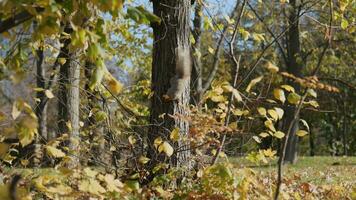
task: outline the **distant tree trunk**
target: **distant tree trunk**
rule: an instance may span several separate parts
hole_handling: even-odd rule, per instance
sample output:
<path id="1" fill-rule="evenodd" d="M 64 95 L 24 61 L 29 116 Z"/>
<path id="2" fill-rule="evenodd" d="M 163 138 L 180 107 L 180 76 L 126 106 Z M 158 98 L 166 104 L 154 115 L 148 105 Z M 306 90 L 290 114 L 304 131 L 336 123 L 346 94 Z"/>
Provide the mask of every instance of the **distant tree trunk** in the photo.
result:
<path id="1" fill-rule="evenodd" d="M 300 45 L 300 39 L 299 34 L 300 36 L 299 23 L 299 15 L 300 9 L 298 3 L 297 5 L 297 0 L 290 0 L 288 24 L 290 26 L 289 30 L 287 34 L 287 50 L 288 54 L 287 63 L 287 72 L 288 72 L 298 77 L 302 76 L 301 72 L 302 68 Z M 297 116 L 298 120 L 294 123 L 289 136 L 286 149 L 285 157 L 284 161 L 291 163 L 295 163 L 297 161 L 298 145 L 298 137 L 296 136 L 296 132 L 299 128 L 299 116 Z M 286 108 L 283 129 L 286 133 L 288 129 L 293 120 L 296 108 L 293 106 Z M 299 91 L 299 85 L 293 83 L 289 83 L 298 91 Z"/>
<path id="2" fill-rule="evenodd" d="M 187 136 L 189 129 L 189 123 L 182 116 L 189 116 L 189 106 L 190 93 L 189 80 L 185 87 L 183 93 L 177 101 L 166 101 L 162 98 L 170 87 L 170 80 L 175 74 L 177 56 L 175 49 L 179 46 L 186 49 L 190 47 L 189 41 L 190 29 L 189 23 L 190 17 L 191 0 L 185 0 L 173 1 L 171 0 L 153 0 L 153 6 L 154 14 L 161 17 L 163 21 L 160 24 L 156 23 L 152 24 L 154 35 L 153 57 L 152 66 L 152 90 L 154 94 L 151 101 L 151 106 L 150 121 L 152 125 L 148 136 L 149 148 L 148 155 L 151 159 L 151 167 L 160 162 L 164 161 L 166 157 L 158 152 L 153 145 L 155 139 L 160 136 L 164 140 L 168 141 L 173 145 L 175 152 L 170 159 L 170 165 L 178 167 L 189 166 L 189 160 L 190 154 L 188 142 L 181 140 L 175 143 L 169 140 L 169 134 L 175 127 L 179 128 L 181 138 Z M 176 151 L 179 147 L 181 152 Z"/>
<path id="3" fill-rule="evenodd" d="M 58 90 L 58 125 L 59 133 L 60 135 L 67 132 L 68 131 L 67 124 L 66 124 L 69 119 L 68 116 L 67 94 L 68 90 L 67 90 L 69 83 L 69 78 L 68 80 L 69 75 L 70 61 L 69 49 L 69 45 L 71 41 L 69 38 L 66 38 L 61 40 L 61 44 L 63 45 L 60 50 L 60 54 L 59 58 L 65 58 L 66 62 L 65 63 L 60 65 L 60 68 L 58 78 L 59 89 Z M 72 29 L 68 27 L 65 27 L 64 32 L 70 34 L 72 31 Z"/>
<path id="4" fill-rule="evenodd" d="M 193 35 L 195 42 L 192 46 L 193 54 L 193 64 L 191 80 L 192 95 L 191 102 L 192 104 L 197 105 L 200 103 L 203 94 L 202 93 L 202 73 L 201 52 L 201 43 L 202 23 L 203 19 L 202 18 L 203 13 L 202 12 L 202 4 L 199 2 L 197 2 L 195 7 L 195 11 L 193 23 L 194 27 L 193 31 Z"/>
<path id="5" fill-rule="evenodd" d="M 69 51 L 68 47 L 71 41 L 70 39 L 63 39 L 62 42 L 64 48 L 61 48 L 61 52 L 66 61 L 63 65 L 60 66 L 59 85 L 58 108 L 59 126 L 59 130 L 61 134 L 68 133 L 70 139 L 68 147 L 71 155 L 73 159 L 71 163 L 70 162 L 70 167 L 76 167 L 79 163 L 79 109 L 80 101 L 79 97 L 80 77 L 80 65 L 77 59 L 77 53 Z M 70 27 L 65 27 L 65 32 L 69 34 L 73 31 Z"/>
<path id="6" fill-rule="evenodd" d="M 206 91 L 210 88 L 211 84 L 214 79 L 219 68 L 220 61 L 220 57 L 224 47 L 224 42 L 228 34 L 229 23 L 225 24 L 223 29 L 218 40 L 216 48 L 214 54 L 212 66 L 210 72 L 205 81 L 203 81 L 202 72 L 202 64 L 200 54 L 201 56 L 201 42 L 202 24 L 203 20 L 202 15 L 203 15 L 202 10 L 202 4 L 198 1 L 195 8 L 195 14 L 193 24 L 194 24 L 193 35 L 196 43 L 192 45 L 193 53 L 193 66 L 191 79 L 192 81 L 191 87 L 193 90 L 193 96 L 192 103 L 197 105 L 201 102 L 202 98 Z M 236 19 L 238 15 L 238 10 L 240 1 L 236 1 L 235 6 L 230 15 L 230 19 Z"/>
<path id="7" fill-rule="evenodd" d="M 38 123 L 38 135 L 35 142 L 34 147 L 34 157 L 33 162 L 34 166 L 39 166 L 41 161 L 42 155 L 40 148 L 41 147 L 40 143 L 40 138 L 46 138 L 47 136 L 47 105 L 45 102 L 46 100 L 45 91 L 43 90 L 36 92 L 36 96 L 38 100 L 36 103 L 35 112 L 37 117 Z M 45 70 L 43 66 L 43 60 L 44 56 L 43 53 L 43 49 L 41 46 L 40 49 L 36 51 L 36 87 L 39 88 L 45 89 Z"/>

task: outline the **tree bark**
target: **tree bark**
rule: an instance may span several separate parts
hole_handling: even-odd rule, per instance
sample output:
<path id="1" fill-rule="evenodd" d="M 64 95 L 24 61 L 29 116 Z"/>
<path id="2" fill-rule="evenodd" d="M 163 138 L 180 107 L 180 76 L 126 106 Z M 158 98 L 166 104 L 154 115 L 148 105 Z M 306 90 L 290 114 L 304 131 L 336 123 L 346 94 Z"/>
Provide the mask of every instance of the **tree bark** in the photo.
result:
<path id="1" fill-rule="evenodd" d="M 168 141 L 174 148 L 174 150 L 180 149 L 179 153 L 175 151 L 169 160 L 171 166 L 180 167 L 184 166 L 189 167 L 189 160 L 190 154 L 188 142 L 181 140 L 188 135 L 189 127 L 189 122 L 181 117 L 189 115 L 189 107 L 190 91 L 189 82 L 185 85 L 185 89 L 177 101 L 166 101 L 162 98 L 167 92 L 170 87 L 170 80 L 175 74 L 177 56 L 175 49 L 179 46 L 185 48 L 190 48 L 189 40 L 190 28 L 189 24 L 190 20 L 190 10 L 191 4 L 190 0 L 170 1 L 172 0 L 153 0 L 153 6 L 154 14 L 161 17 L 162 21 L 160 24 L 156 23 L 152 24 L 154 35 L 153 57 L 152 66 L 152 90 L 154 94 L 151 101 L 151 106 L 150 121 L 152 125 L 148 137 L 148 147 L 149 145 L 148 155 L 151 160 L 150 165 L 153 166 L 158 163 L 166 161 L 167 157 L 157 151 L 153 145 L 154 141 L 157 137 L 162 137 L 162 139 Z M 169 141 L 169 134 L 175 127 L 179 127 L 180 139 L 178 142 Z"/>
<path id="2" fill-rule="evenodd" d="M 36 103 L 35 112 L 37 117 L 38 127 L 38 136 L 36 136 L 36 140 L 34 146 L 34 158 L 33 162 L 34 166 L 39 166 L 41 159 L 42 155 L 40 149 L 40 137 L 46 139 L 47 137 L 47 108 L 45 90 L 45 70 L 43 66 L 43 62 L 44 56 L 42 47 L 40 47 L 40 49 L 36 51 L 36 84 L 37 88 L 41 88 L 44 90 L 36 92 L 36 96 L 39 101 Z"/>
<path id="3" fill-rule="evenodd" d="M 60 54 L 59 58 L 63 58 L 67 61 L 65 63 L 60 65 L 60 68 L 58 78 L 58 83 L 59 87 L 58 92 L 58 127 L 59 135 L 60 135 L 67 132 L 68 130 L 66 122 L 69 120 L 68 115 L 67 95 L 69 82 L 69 77 L 70 59 L 71 55 L 69 53 L 69 45 L 71 41 L 69 38 L 66 38 L 61 40 L 61 44 L 63 44 L 63 45 L 60 50 Z M 72 29 L 68 27 L 65 27 L 64 32 L 68 33 L 69 35 L 72 31 Z"/>
<path id="4" fill-rule="evenodd" d="M 193 31 L 193 35 L 195 42 L 192 46 L 193 54 L 193 64 L 191 80 L 192 97 L 191 102 L 193 105 L 197 105 L 200 103 L 202 96 L 202 72 L 201 51 L 201 43 L 202 23 L 203 19 L 202 18 L 203 13 L 202 12 L 202 4 L 199 2 L 197 2 L 195 7 L 195 11 L 193 23 L 194 27 Z"/>
<path id="5" fill-rule="evenodd" d="M 71 167 L 75 167 L 79 165 L 79 140 L 80 142 L 79 133 L 79 109 L 80 101 L 79 97 L 80 77 L 80 66 L 77 57 L 78 57 L 77 52 L 71 52 L 68 47 L 71 42 L 71 39 L 64 39 L 60 42 L 64 45 L 63 46 L 60 53 L 64 56 L 61 58 L 65 58 L 66 62 L 60 66 L 59 79 L 58 111 L 58 123 L 60 134 L 67 133 L 69 134 L 69 141 L 68 145 L 70 153 L 72 157 L 72 162 L 68 165 Z M 64 31 L 69 34 L 73 31 L 67 24 Z"/>
<path id="6" fill-rule="evenodd" d="M 299 34 L 300 36 L 299 23 L 299 15 L 300 9 L 298 3 L 297 5 L 297 0 L 290 0 L 290 6 L 289 11 L 288 24 L 290 28 L 287 34 L 287 57 L 288 55 L 287 64 L 287 72 L 292 74 L 298 77 L 302 76 L 301 72 L 302 68 L 300 45 L 300 39 Z M 287 146 L 284 161 L 291 163 L 295 163 L 297 161 L 298 145 L 298 137 L 296 136 L 296 132 L 299 128 L 299 120 L 296 120 L 296 123 L 294 123 L 292 128 L 287 142 Z M 286 132 L 289 126 L 292 122 L 296 107 L 292 106 L 285 109 L 285 116 L 283 128 L 284 132 Z M 298 92 L 299 90 L 300 86 L 292 82 L 290 83 Z M 296 117 L 299 118 L 299 116 Z"/>

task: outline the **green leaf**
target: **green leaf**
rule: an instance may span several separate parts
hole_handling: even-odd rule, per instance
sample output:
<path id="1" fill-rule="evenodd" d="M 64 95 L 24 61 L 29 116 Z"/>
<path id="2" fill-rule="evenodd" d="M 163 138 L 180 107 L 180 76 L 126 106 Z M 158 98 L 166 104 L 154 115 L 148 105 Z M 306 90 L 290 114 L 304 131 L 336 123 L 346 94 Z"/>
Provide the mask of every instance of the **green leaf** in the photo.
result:
<path id="1" fill-rule="evenodd" d="M 300 95 L 299 95 L 296 93 L 290 93 L 287 98 L 289 103 L 294 104 L 298 104 L 298 102 L 299 102 L 301 98 Z"/>
<path id="2" fill-rule="evenodd" d="M 90 90 L 94 90 L 95 87 L 99 84 L 100 84 L 104 76 L 107 71 L 104 61 L 101 59 L 100 59 L 96 61 L 96 68 L 95 68 L 93 73 L 89 84 L 89 88 Z"/>
<path id="3" fill-rule="evenodd" d="M 341 28 L 344 29 L 345 29 L 349 26 L 349 22 L 344 18 L 342 18 L 341 24 Z"/>

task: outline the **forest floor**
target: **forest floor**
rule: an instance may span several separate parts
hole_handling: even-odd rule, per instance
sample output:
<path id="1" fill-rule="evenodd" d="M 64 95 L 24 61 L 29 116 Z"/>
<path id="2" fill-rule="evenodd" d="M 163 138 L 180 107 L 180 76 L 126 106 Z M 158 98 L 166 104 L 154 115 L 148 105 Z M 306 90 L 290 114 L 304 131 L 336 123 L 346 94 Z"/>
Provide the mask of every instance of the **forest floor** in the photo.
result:
<path id="1" fill-rule="evenodd" d="M 342 157 L 320 156 L 313 157 L 300 157 L 295 165 L 289 164 L 284 165 L 283 172 L 285 178 L 290 179 L 297 180 L 301 183 L 306 183 L 320 186 L 323 185 L 333 185 L 348 184 L 355 186 L 356 184 L 356 157 Z M 275 177 L 277 170 L 276 159 L 269 164 L 265 164 L 257 165 L 251 162 L 244 158 L 230 158 L 230 162 L 234 163 L 234 166 L 241 168 L 248 167 L 253 169 L 257 173 L 259 173 L 263 176 L 271 177 Z"/>

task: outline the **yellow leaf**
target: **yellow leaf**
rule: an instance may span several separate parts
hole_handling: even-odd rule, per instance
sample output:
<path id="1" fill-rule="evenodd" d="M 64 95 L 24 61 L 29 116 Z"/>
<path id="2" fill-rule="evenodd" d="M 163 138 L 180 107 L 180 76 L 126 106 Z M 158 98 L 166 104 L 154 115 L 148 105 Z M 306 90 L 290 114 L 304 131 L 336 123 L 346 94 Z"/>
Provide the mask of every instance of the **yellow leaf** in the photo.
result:
<path id="1" fill-rule="evenodd" d="M 284 103 L 286 99 L 285 96 L 284 91 L 281 89 L 275 88 L 277 89 L 274 89 L 273 93 L 275 98 L 283 103 Z"/>
<path id="2" fill-rule="evenodd" d="M 107 88 L 108 86 L 109 91 L 115 95 L 120 94 L 123 89 L 123 84 L 122 84 L 114 78 L 110 78 L 107 83 Z"/>
<path id="3" fill-rule="evenodd" d="M 50 99 L 54 98 L 54 96 L 52 92 L 53 91 L 47 90 L 45 90 L 45 95 Z"/>
<path id="4" fill-rule="evenodd" d="M 105 188 L 103 188 L 97 180 L 91 178 L 91 179 L 88 180 L 86 179 L 80 181 L 78 186 L 80 191 L 87 192 L 92 194 L 99 195 L 106 192 Z"/>
<path id="5" fill-rule="evenodd" d="M 221 95 L 215 95 L 217 96 L 212 96 L 211 99 L 213 102 L 224 102 L 225 101 L 225 97 Z"/>
<path id="6" fill-rule="evenodd" d="M 242 98 L 239 92 L 237 91 L 239 90 L 233 89 L 232 92 L 233 95 L 239 103 L 240 102 L 242 101 Z"/>
<path id="7" fill-rule="evenodd" d="M 268 113 L 273 119 L 273 120 L 277 121 L 279 117 L 277 112 L 273 109 L 269 109 L 268 112 Z"/>
<path id="8" fill-rule="evenodd" d="M 174 151 L 172 146 L 167 142 L 165 141 L 166 142 L 162 142 L 164 143 L 159 146 L 162 147 L 162 151 L 169 157 L 173 154 Z"/>
<path id="9" fill-rule="evenodd" d="M 46 146 L 46 150 L 49 156 L 57 158 L 60 158 L 65 156 L 65 153 L 63 151 L 52 146 Z"/>
<path id="10" fill-rule="evenodd" d="M 136 142 L 136 140 L 134 136 L 130 136 L 129 135 L 128 140 L 131 145 L 134 145 Z"/>
<path id="11" fill-rule="evenodd" d="M 139 161 L 141 164 L 146 164 L 150 159 L 144 156 L 140 156 Z"/>
<path id="12" fill-rule="evenodd" d="M 260 76 L 256 78 L 252 80 L 251 80 L 247 87 L 245 91 L 247 92 L 251 92 L 250 91 L 252 88 L 253 87 L 259 82 L 263 79 L 263 76 Z"/>
<path id="13" fill-rule="evenodd" d="M 296 133 L 297 136 L 302 137 L 308 134 L 308 132 L 304 130 L 298 130 Z"/>
<path id="14" fill-rule="evenodd" d="M 18 137 L 22 146 L 25 146 L 29 144 L 34 140 L 38 125 L 37 120 L 31 117 L 24 117 L 20 122 L 18 127 L 17 128 L 18 133 Z"/>
<path id="15" fill-rule="evenodd" d="M 284 89 L 289 92 L 293 92 L 294 94 L 295 90 L 292 86 L 288 85 L 281 85 L 280 87 Z"/>
<path id="16" fill-rule="evenodd" d="M 252 138 L 258 143 L 261 143 L 261 139 L 257 136 L 253 136 Z"/>
<path id="17" fill-rule="evenodd" d="M 307 90 L 308 94 L 309 95 L 315 98 L 317 98 L 317 94 L 315 90 L 310 88 L 310 89 Z"/>
<path id="18" fill-rule="evenodd" d="M 276 107 L 274 107 L 275 111 L 277 112 L 279 120 L 280 119 L 282 119 L 284 114 L 284 110 L 280 108 Z"/>
<path id="19" fill-rule="evenodd" d="M 179 132 L 179 128 L 175 128 L 175 130 L 174 128 L 170 134 L 170 139 L 173 141 L 177 142 L 178 141 L 180 137 Z"/>
<path id="20" fill-rule="evenodd" d="M 235 109 L 231 111 L 233 112 L 232 113 L 236 116 L 242 116 L 244 113 L 245 112 L 239 109 Z"/>
<path id="21" fill-rule="evenodd" d="M 284 137 L 285 135 L 283 132 L 279 131 L 275 132 L 274 135 L 275 137 L 280 139 Z"/>
<path id="22" fill-rule="evenodd" d="M 119 189 L 123 187 L 123 185 L 119 180 L 115 179 L 113 175 L 109 174 L 106 174 L 104 178 L 105 182 L 106 182 L 107 186 L 106 186 L 108 191 L 113 192 L 115 191 L 118 192 L 121 190 Z"/>
<path id="23" fill-rule="evenodd" d="M 93 170 L 89 167 L 85 167 L 87 168 L 83 168 L 85 169 L 83 170 L 86 176 L 88 176 L 92 178 L 95 178 L 98 173 L 97 171 Z"/>
<path id="24" fill-rule="evenodd" d="M 272 63 L 268 61 L 267 64 L 266 68 L 272 73 L 277 73 L 279 70 L 279 68 L 275 65 Z"/>
<path id="25" fill-rule="evenodd" d="M 265 132 L 263 132 L 259 134 L 260 137 L 265 138 L 269 136 L 269 134 Z"/>
<path id="26" fill-rule="evenodd" d="M 20 109 L 18 109 L 18 104 L 17 106 L 18 102 L 16 100 L 13 104 L 12 109 L 12 113 L 11 114 L 13 119 L 15 120 L 21 113 Z"/>
<path id="27" fill-rule="evenodd" d="M 155 148 L 159 148 L 158 147 L 163 141 L 161 137 L 159 137 L 154 140 L 154 144 Z"/>
<path id="28" fill-rule="evenodd" d="M 263 107 L 258 107 L 257 109 L 259 114 L 262 116 L 266 116 L 267 112 L 265 108 Z"/>
<path id="29" fill-rule="evenodd" d="M 263 150 L 264 155 L 267 157 L 272 157 L 278 152 L 274 150 L 273 150 L 270 148 L 266 150 Z"/>
<path id="30" fill-rule="evenodd" d="M 58 63 L 59 61 L 60 65 L 64 65 L 66 63 L 66 59 L 64 58 L 58 58 Z"/>
<path id="31" fill-rule="evenodd" d="M 208 48 L 208 52 L 212 54 L 214 54 L 214 52 L 215 52 L 213 48 L 209 46 Z"/>
<path id="32" fill-rule="evenodd" d="M 0 157 L 1 159 L 7 154 L 9 149 L 10 149 L 10 144 L 4 143 L 0 143 Z"/>
<path id="33" fill-rule="evenodd" d="M 276 132 L 276 130 L 274 126 L 272 121 L 270 120 L 266 120 L 264 123 L 266 127 L 270 129 L 271 131 Z"/>

